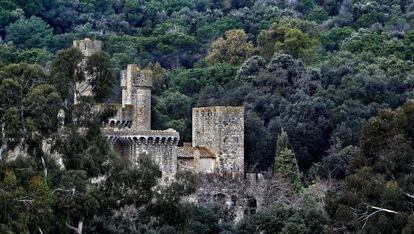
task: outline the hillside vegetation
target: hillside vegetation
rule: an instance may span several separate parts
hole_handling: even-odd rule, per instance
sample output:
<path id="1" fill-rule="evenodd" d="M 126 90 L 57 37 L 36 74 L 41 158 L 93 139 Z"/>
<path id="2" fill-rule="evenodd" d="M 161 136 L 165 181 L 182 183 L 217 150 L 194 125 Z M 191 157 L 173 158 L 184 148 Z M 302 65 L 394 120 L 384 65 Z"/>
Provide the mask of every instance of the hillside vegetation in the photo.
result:
<path id="1" fill-rule="evenodd" d="M 0 121 L 1 125 L 0 174 L 0 233 L 69 233 L 76 229 L 88 233 L 247 233 L 358 233 L 414 233 L 414 216 L 412 204 L 414 200 L 414 102 L 408 100 L 414 98 L 414 2 L 406 0 L 77 0 L 0 0 Z M 182 197 L 195 191 L 197 178 L 190 174 L 178 175 L 178 180 L 169 187 L 156 189 L 160 171 L 150 159 L 144 159 L 140 168 L 135 168 L 113 155 L 99 129 L 101 122 L 111 115 L 110 110 L 94 113 L 89 111 L 95 103 L 119 100 L 119 72 L 131 63 L 152 69 L 155 75 L 153 94 L 153 129 L 175 128 L 183 141 L 191 141 L 191 107 L 220 105 L 245 106 L 245 165 L 248 172 L 273 171 L 274 176 L 288 185 L 287 203 L 278 202 L 254 214 L 247 215 L 239 224 L 233 224 L 224 218 L 226 212 L 215 207 L 201 207 L 180 202 Z M 87 38 L 102 40 L 105 50 L 87 59 L 86 70 L 96 78 L 93 85 L 96 96 L 77 105 L 72 104 L 74 82 L 84 79 L 76 69 L 83 56 L 77 49 L 70 49 L 73 40 Z M 65 170 L 61 170 L 41 143 L 50 140 L 51 151 L 62 153 Z M 23 144 L 30 157 L 7 160 L 8 152 Z M 119 216 L 114 210 L 141 207 L 131 217 Z M 58 130 L 59 122 L 56 117 L 61 108 L 66 112 L 64 130 Z M 108 176 L 104 186 L 95 186 L 90 179 L 104 175 Z M 81 126 L 87 129 L 82 135 L 77 129 Z"/>

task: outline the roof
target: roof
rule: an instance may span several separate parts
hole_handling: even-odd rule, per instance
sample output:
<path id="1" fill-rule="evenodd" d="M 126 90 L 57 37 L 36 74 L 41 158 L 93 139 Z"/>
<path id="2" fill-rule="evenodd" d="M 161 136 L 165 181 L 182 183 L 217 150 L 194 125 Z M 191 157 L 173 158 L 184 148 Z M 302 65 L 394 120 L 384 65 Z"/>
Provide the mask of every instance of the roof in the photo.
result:
<path id="1" fill-rule="evenodd" d="M 193 147 L 186 146 L 182 147 L 178 147 L 177 150 L 177 158 L 184 159 L 193 159 L 196 151 L 198 151 L 200 155 L 200 158 L 216 158 L 215 154 L 211 152 L 208 148 L 204 147 Z"/>

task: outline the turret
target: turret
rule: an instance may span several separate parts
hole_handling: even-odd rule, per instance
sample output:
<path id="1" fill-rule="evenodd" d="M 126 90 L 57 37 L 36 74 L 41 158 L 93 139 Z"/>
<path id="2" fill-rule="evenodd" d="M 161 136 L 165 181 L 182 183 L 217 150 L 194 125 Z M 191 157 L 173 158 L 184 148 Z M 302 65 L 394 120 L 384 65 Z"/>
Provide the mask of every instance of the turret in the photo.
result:
<path id="1" fill-rule="evenodd" d="M 128 64 L 127 69 L 121 72 L 122 105 L 134 105 L 134 115 L 133 119 L 132 128 L 136 130 L 151 130 L 151 97 L 152 79 L 153 73 L 149 70 L 142 70 L 135 64 Z"/>
<path id="2" fill-rule="evenodd" d="M 97 40 L 92 40 L 88 38 L 83 39 L 85 40 L 77 40 L 73 41 L 73 47 L 78 49 L 82 52 L 85 57 L 88 57 L 95 53 L 100 52 L 102 49 L 102 42 Z M 84 96 L 91 96 L 93 95 L 92 88 L 90 84 L 90 81 L 91 77 L 88 77 L 85 72 L 85 81 L 81 82 L 77 82 L 75 85 L 74 101 L 75 105 L 79 101 L 79 97 Z M 83 60 L 79 66 L 84 67 L 87 60 Z"/>
<path id="3" fill-rule="evenodd" d="M 86 38 L 83 40 L 74 40 L 73 43 L 73 47 L 76 48 L 80 49 L 83 54 L 87 57 L 90 56 L 95 53 L 102 51 L 102 42 L 98 40 L 91 40 L 90 38 Z"/>

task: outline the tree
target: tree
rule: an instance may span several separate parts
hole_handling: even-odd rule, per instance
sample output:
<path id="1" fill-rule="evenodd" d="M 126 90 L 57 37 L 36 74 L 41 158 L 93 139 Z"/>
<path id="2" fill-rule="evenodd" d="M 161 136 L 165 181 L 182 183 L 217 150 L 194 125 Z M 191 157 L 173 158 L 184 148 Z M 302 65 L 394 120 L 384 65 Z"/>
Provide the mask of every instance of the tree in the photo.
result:
<path id="1" fill-rule="evenodd" d="M 11 24 L 6 28 L 6 40 L 11 41 L 19 48 L 25 49 L 34 47 L 37 48 L 41 48 L 47 45 L 48 42 L 52 39 L 53 35 L 53 31 L 47 23 L 38 17 L 32 16 L 31 18 L 27 19 L 22 18 Z"/>
<path id="2" fill-rule="evenodd" d="M 0 34 L 4 36 L 6 26 L 15 21 L 22 16 L 24 12 L 20 9 L 18 9 L 16 4 L 12 1 L 10 0 L 6 0 L 1 2 L 0 5 Z"/>
<path id="3" fill-rule="evenodd" d="M 388 233 L 392 231 L 400 232 L 404 229 L 408 230 L 410 223 L 409 217 L 412 213 L 411 206 L 413 192 L 413 175 L 411 166 L 414 160 L 412 156 L 414 152 L 412 138 L 413 131 L 414 105 L 413 101 L 409 101 L 396 111 L 386 110 L 380 111 L 376 117 L 371 118 L 362 130 L 359 142 L 359 149 L 351 162 L 350 175 L 345 178 L 345 186 L 329 199 L 327 210 L 331 217 L 335 219 L 335 226 L 341 225 L 352 231 L 362 230 L 367 232 Z"/>
<path id="4" fill-rule="evenodd" d="M 305 19 L 310 21 L 314 21 L 320 24 L 321 23 L 325 21 L 329 18 L 328 12 L 326 12 L 324 8 L 318 6 L 316 7 L 315 7 L 309 12 L 305 18 Z"/>
<path id="5" fill-rule="evenodd" d="M 309 63 L 316 44 L 316 30 L 314 24 L 303 20 L 285 17 L 280 22 L 272 24 L 268 30 L 262 30 L 257 38 L 257 44 L 259 53 L 267 60 L 270 60 L 276 51 L 283 50 L 296 58 L 300 58 Z"/>
<path id="6" fill-rule="evenodd" d="M 24 114 L 26 118 L 30 118 L 35 126 L 41 133 L 41 135 L 45 138 L 49 137 L 53 132 L 57 131 L 57 115 L 62 103 L 60 96 L 57 91 L 52 85 L 44 85 L 34 86 L 23 100 L 24 110 Z"/>
<path id="7" fill-rule="evenodd" d="M 237 226 L 237 233 L 245 234 L 250 233 L 258 233 L 262 232 L 269 233 L 299 233 L 303 234 L 308 233 L 323 233 L 328 223 L 328 219 L 322 210 L 314 209 L 316 208 L 305 207 L 297 209 L 291 207 L 275 206 L 267 209 L 264 209 L 253 215 L 245 217 Z"/>
<path id="8" fill-rule="evenodd" d="M 317 175 L 326 178 L 344 179 L 349 173 L 349 163 L 357 151 L 357 147 L 351 146 L 347 146 L 338 152 L 334 152 L 324 157 L 320 163 L 314 164 L 315 168 L 317 171 Z"/>
<path id="9" fill-rule="evenodd" d="M 2 124 L 1 126 L 2 128 L 1 132 L 2 136 L 2 145 L 4 144 L 8 146 L 8 148 L 13 148 L 20 142 L 21 138 L 25 135 L 22 129 L 24 129 L 24 121 L 21 116 L 18 112 L 17 108 L 13 107 L 10 107 L 3 112 L 1 120 Z"/>
<path id="10" fill-rule="evenodd" d="M 221 62 L 225 62 L 236 65 L 240 64 L 254 53 L 254 48 L 252 43 L 247 41 L 248 39 L 246 34 L 243 30 L 237 29 L 239 30 L 232 30 L 226 31 L 224 37 L 221 37 L 215 41 L 211 45 L 211 50 L 206 58 L 207 61 L 211 63 Z"/>
<path id="11" fill-rule="evenodd" d="M 286 53 L 291 55 L 295 58 L 299 58 L 304 60 L 304 62 L 310 63 L 314 57 L 315 48 L 316 40 L 309 37 L 307 34 L 296 28 L 294 28 L 286 31 L 283 42 L 276 42 L 275 49 L 277 51 Z"/>
<path id="12" fill-rule="evenodd" d="M 302 187 L 299 170 L 294 152 L 290 149 L 288 141 L 288 136 L 286 132 L 282 130 L 277 139 L 277 150 L 275 158 L 274 173 L 282 177 L 287 179 L 293 186 L 296 191 L 299 191 Z"/>
<path id="13" fill-rule="evenodd" d="M 0 166 L 0 221 L 0 231 L 3 233 L 27 233 L 48 232 L 52 228 L 54 197 L 51 190 L 44 177 L 42 177 L 36 168 L 36 164 L 33 160 L 25 158 L 18 158 L 14 161 L 6 164 L 2 163 Z"/>
<path id="14" fill-rule="evenodd" d="M 99 111 L 91 111 L 96 103 L 93 102 L 83 101 L 77 105 L 73 105 L 70 111 L 75 121 L 68 124 L 66 131 L 66 135 L 60 137 L 55 144 L 56 150 L 61 153 L 64 166 L 68 170 L 81 170 L 86 172 L 89 178 L 103 175 L 108 171 L 108 163 L 114 156 L 106 139 L 101 132 L 102 123 L 110 116 L 114 114 L 111 110 L 103 109 Z"/>
<path id="15" fill-rule="evenodd" d="M 107 177 L 103 183 L 99 188 L 102 192 L 108 212 L 112 209 L 118 209 L 127 206 L 131 206 L 140 207 L 150 202 L 154 195 L 153 189 L 155 188 L 161 176 L 161 172 L 157 164 L 151 160 L 150 156 L 144 155 L 140 155 L 138 165 L 132 165 L 128 159 L 122 158 L 115 158 L 111 163 L 110 168 L 107 174 Z"/>
<path id="16" fill-rule="evenodd" d="M 56 86 L 61 96 L 65 101 L 70 103 L 73 101 L 73 97 L 74 87 L 75 83 L 85 79 L 84 73 L 79 65 L 82 61 L 84 57 L 82 53 L 79 49 L 75 48 L 72 48 L 61 51 L 59 51 L 56 56 L 52 62 L 51 67 L 52 81 L 50 82 Z"/>
<path id="17" fill-rule="evenodd" d="M 351 35 L 354 31 L 353 29 L 349 27 L 345 27 L 341 28 L 340 27 L 336 27 L 328 31 L 322 32 L 320 35 L 319 40 L 325 49 L 327 51 L 331 52 L 335 51 L 339 51 L 340 48 L 343 41 L 347 38 L 351 36 Z"/>
<path id="18" fill-rule="evenodd" d="M 99 52 L 87 57 L 84 66 L 80 64 L 85 58 L 79 49 L 75 48 L 71 48 L 58 52 L 52 63 L 51 73 L 53 78 L 52 82 L 57 87 L 59 87 L 59 91 L 62 97 L 65 98 L 65 101 L 71 103 L 73 99 L 73 95 L 75 91 L 75 86 L 76 82 L 84 82 L 88 76 L 87 82 L 91 85 L 95 101 L 100 102 L 104 101 L 111 92 L 114 81 L 112 66 L 109 56 L 103 52 Z"/>
<path id="19" fill-rule="evenodd" d="M 310 0 L 298 0 L 296 4 L 295 9 L 305 15 L 308 14 L 309 10 L 310 12 L 314 6 L 314 1 Z"/>
<path id="20" fill-rule="evenodd" d="M 69 229 L 75 231 L 75 233 L 79 234 L 83 233 L 83 226 L 86 220 L 91 219 L 98 209 L 100 204 L 98 199 L 99 199 L 98 193 L 95 187 L 91 184 L 90 179 L 87 175 L 86 171 L 80 170 L 66 170 L 63 174 L 59 183 L 59 187 L 54 190 L 57 199 L 56 212 L 60 217 L 59 218 L 61 231 Z"/>
<path id="21" fill-rule="evenodd" d="M 4 115 L 3 114 L 8 108 L 12 107 L 16 108 L 21 106 L 21 99 L 22 87 L 19 81 L 13 79 L 5 78 L 1 81 L 0 86 L 0 115 Z"/>
<path id="22" fill-rule="evenodd" d="M 43 69 L 39 65 L 17 64 L 12 64 L 1 69 L 0 75 L 3 79 L 0 82 L 0 100 L 2 101 L 0 105 L 0 117 L 2 120 L 2 126 L 12 145 L 16 145 L 19 142 L 29 143 L 30 147 L 38 148 L 37 141 L 42 138 L 41 132 L 48 136 L 54 129 L 54 122 L 60 103 L 60 98 L 54 90 L 54 86 L 40 85 L 46 83 L 49 78 Z M 38 103 L 33 103 L 34 100 L 41 101 Z"/>
<path id="23" fill-rule="evenodd" d="M 267 63 L 266 69 L 263 69 L 254 77 L 253 82 L 259 89 L 269 93 L 286 97 L 294 93 L 295 89 L 299 85 L 300 81 L 305 78 L 305 67 L 303 63 L 293 58 L 292 55 L 275 53 L 271 60 Z"/>
<path id="24" fill-rule="evenodd" d="M 88 57 L 86 63 L 85 70 L 89 77 L 92 77 L 88 81 L 92 87 L 93 95 L 95 101 L 100 102 L 104 101 L 112 91 L 112 86 L 114 82 L 112 70 L 112 65 L 109 56 L 104 52 L 98 52 Z"/>
<path id="25" fill-rule="evenodd" d="M 16 57 L 16 60 L 21 62 L 23 63 L 34 64 L 38 64 L 44 67 L 49 60 L 51 56 L 51 53 L 44 49 L 34 48 L 32 49 L 31 49 L 19 52 Z"/>
<path id="26" fill-rule="evenodd" d="M 261 56 L 253 56 L 244 62 L 240 67 L 237 72 L 237 79 L 238 79 L 246 81 L 252 81 L 255 75 L 257 75 L 260 70 L 264 68 L 266 64 L 266 60 Z"/>
<path id="27" fill-rule="evenodd" d="M 182 198 L 189 195 L 194 193 L 196 191 L 198 183 L 198 178 L 193 172 L 188 171 L 184 172 L 178 172 L 175 176 L 175 181 L 171 182 L 168 186 L 159 187 L 159 192 L 155 194 L 154 198 L 155 202 L 151 203 L 148 208 L 151 213 L 155 216 L 159 218 L 161 223 L 164 224 L 177 227 L 178 230 L 183 229 L 190 218 L 189 214 L 186 209 L 185 203 L 181 202 Z"/>

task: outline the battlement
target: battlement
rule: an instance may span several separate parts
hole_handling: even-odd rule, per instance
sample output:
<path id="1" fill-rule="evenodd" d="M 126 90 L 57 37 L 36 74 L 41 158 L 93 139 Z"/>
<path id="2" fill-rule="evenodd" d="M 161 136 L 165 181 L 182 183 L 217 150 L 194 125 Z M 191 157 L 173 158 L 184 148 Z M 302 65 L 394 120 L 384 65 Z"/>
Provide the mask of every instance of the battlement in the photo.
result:
<path id="1" fill-rule="evenodd" d="M 121 87 L 125 88 L 138 87 L 144 87 L 151 88 L 153 84 L 152 85 L 152 80 L 153 74 L 151 70 L 145 70 L 147 69 L 142 70 L 135 64 L 129 64 L 128 66 L 127 64 L 127 69 L 122 71 L 121 74 Z"/>
<path id="2" fill-rule="evenodd" d="M 91 40 L 90 38 L 86 38 L 82 40 L 74 40 L 73 43 L 73 47 L 76 48 L 80 49 L 84 56 L 90 56 L 95 53 L 102 51 L 102 42 L 98 40 Z"/>
<path id="3" fill-rule="evenodd" d="M 139 143 L 148 144 L 172 144 L 177 145 L 179 140 L 179 133 L 173 129 L 161 130 L 136 131 L 132 129 L 128 128 L 115 128 L 107 127 L 102 129 L 104 133 L 110 141 L 114 141 L 118 140 L 122 141 Z"/>
<path id="4" fill-rule="evenodd" d="M 130 127 L 132 126 L 134 110 L 134 106 L 132 105 L 124 105 L 116 103 L 111 103 L 113 104 L 99 104 L 95 107 L 99 110 L 99 109 L 108 108 L 115 110 L 116 112 L 115 116 L 114 116 L 110 118 L 106 121 L 104 123 L 104 127 L 118 127 L 116 128 Z"/>
<path id="5" fill-rule="evenodd" d="M 212 113 L 216 112 L 227 113 L 244 113 L 244 107 L 242 107 L 236 106 L 238 107 L 230 106 L 213 106 L 211 107 L 205 107 L 193 108 L 193 113 Z"/>

